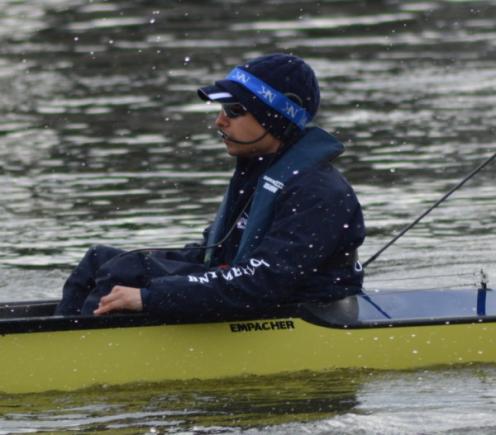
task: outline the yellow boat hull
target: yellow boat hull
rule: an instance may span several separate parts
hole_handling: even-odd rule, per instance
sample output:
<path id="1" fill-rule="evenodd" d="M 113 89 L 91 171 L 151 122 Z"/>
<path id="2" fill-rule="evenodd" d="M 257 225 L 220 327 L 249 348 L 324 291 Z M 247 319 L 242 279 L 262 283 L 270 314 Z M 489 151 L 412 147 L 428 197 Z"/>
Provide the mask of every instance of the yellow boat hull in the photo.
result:
<path id="1" fill-rule="evenodd" d="M 496 322 L 449 324 L 385 326 L 357 328 L 319 326 L 298 318 L 284 319 L 235 322 L 126 327 L 43 332 L 14 333 L 0 336 L 0 391 L 6 393 L 23 393 L 53 390 L 74 390 L 98 384 L 115 385 L 133 382 L 155 382 L 168 380 L 211 379 L 253 374 L 264 375 L 305 370 L 319 371 L 341 368 L 358 368 L 396 370 L 460 363 L 496 363 Z"/>

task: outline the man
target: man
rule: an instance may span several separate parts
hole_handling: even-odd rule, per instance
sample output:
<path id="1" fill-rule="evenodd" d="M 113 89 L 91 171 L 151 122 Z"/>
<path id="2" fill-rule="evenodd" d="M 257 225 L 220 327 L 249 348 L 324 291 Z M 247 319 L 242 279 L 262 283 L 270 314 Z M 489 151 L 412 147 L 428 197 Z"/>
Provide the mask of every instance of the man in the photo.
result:
<path id="1" fill-rule="evenodd" d="M 343 146 L 333 137 L 319 128 L 306 128 L 307 123 L 316 115 L 320 100 L 319 86 L 313 70 L 299 57 L 283 54 L 272 54 L 255 59 L 232 70 L 225 79 L 197 91 L 203 100 L 221 104 L 221 109 L 215 123 L 230 155 L 236 157 L 236 168 L 222 203 L 213 223 L 205 232 L 205 239 L 201 245 L 188 245 L 180 250 L 148 250 L 125 252 L 110 247 L 98 246 L 90 249 L 66 282 L 56 314 L 100 315 L 122 310 L 141 311 L 166 318 L 173 316 L 214 317 L 301 301 L 324 301 L 340 298 L 360 291 L 364 273 L 356 259 L 356 250 L 363 242 L 365 231 L 361 208 L 351 187 L 330 162 L 343 151 Z"/>

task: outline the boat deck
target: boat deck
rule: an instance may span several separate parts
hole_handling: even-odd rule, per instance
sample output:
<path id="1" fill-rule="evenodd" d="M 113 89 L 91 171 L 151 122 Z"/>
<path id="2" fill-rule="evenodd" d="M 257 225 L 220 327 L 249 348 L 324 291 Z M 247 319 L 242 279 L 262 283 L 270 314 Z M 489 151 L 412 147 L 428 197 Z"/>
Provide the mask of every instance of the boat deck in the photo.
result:
<path id="1" fill-rule="evenodd" d="M 496 321 L 496 293 L 490 289 L 448 289 L 446 290 L 407 290 L 369 291 L 328 304 L 302 304 L 300 311 L 305 320 L 325 326 L 329 326 L 355 328 L 381 326 L 417 325 L 421 324 L 466 323 L 489 321 Z"/>

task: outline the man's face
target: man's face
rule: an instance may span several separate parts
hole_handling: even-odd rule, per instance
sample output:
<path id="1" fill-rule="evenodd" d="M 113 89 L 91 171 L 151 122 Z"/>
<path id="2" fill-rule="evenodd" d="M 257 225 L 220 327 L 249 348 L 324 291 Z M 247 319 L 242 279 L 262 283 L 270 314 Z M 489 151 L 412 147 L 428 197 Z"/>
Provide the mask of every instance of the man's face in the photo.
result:
<path id="1" fill-rule="evenodd" d="M 244 142 L 252 141 L 262 136 L 266 131 L 250 113 L 245 113 L 240 116 L 233 118 L 228 117 L 225 111 L 222 108 L 215 122 L 216 127 L 224 134 L 224 142 L 227 148 L 227 152 L 232 156 L 241 157 L 250 157 L 273 153 L 277 152 L 282 142 L 269 133 L 259 140 L 251 144 L 242 144 L 232 141 L 233 139 Z"/>

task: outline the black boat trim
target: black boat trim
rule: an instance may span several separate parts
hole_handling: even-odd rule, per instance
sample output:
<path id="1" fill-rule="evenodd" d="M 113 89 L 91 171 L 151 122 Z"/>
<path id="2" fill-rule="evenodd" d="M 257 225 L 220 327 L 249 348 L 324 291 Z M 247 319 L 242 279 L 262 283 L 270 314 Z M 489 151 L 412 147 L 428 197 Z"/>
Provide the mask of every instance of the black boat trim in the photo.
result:
<path id="1" fill-rule="evenodd" d="M 492 323 L 496 322 L 496 314 L 486 315 L 479 310 L 473 315 L 415 318 L 385 318 L 362 321 L 355 316 L 352 309 L 349 313 L 344 305 L 350 298 L 328 303 L 309 303 L 276 307 L 263 311 L 253 311 L 238 313 L 233 313 L 228 317 L 219 317 L 212 314 L 194 318 L 186 318 L 182 316 L 166 319 L 154 317 L 144 313 L 117 314 L 102 316 L 53 316 L 52 314 L 58 301 L 31 301 L 0 304 L 0 335 L 43 332 L 72 331 L 169 325 L 209 323 L 230 323 L 244 321 L 255 321 L 269 319 L 299 319 L 315 325 L 328 328 L 353 330 L 364 329 L 380 329 L 402 327 L 423 327 L 444 325 Z"/>

